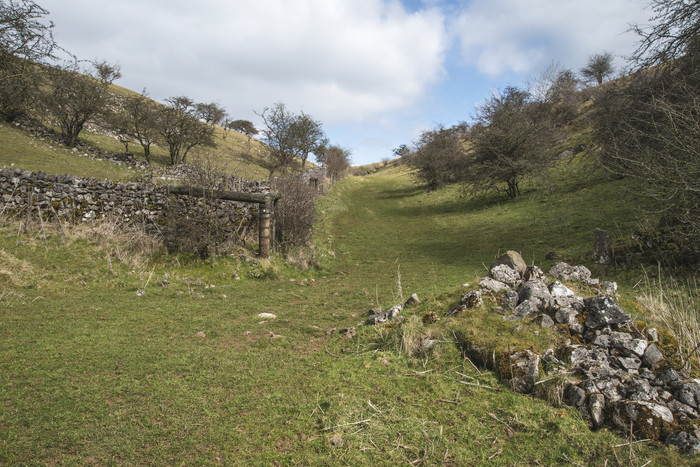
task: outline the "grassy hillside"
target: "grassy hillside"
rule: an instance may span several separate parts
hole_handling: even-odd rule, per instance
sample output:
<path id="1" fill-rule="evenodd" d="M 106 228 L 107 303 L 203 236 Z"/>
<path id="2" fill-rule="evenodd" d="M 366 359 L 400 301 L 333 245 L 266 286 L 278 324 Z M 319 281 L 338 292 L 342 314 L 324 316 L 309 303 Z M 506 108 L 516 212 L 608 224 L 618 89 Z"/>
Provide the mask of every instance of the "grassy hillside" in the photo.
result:
<path id="1" fill-rule="evenodd" d="M 409 315 L 409 326 L 400 331 L 358 325 L 372 306 L 390 306 L 414 291 L 434 306 L 486 273 L 485 267 L 501 250 L 516 249 L 528 260 L 547 268 L 544 255 L 553 249 L 562 257 L 587 264 L 594 227 L 626 232 L 635 224 L 635 213 L 628 210 L 627 182 L 593 177 L 577 162 L 563 165 L 556 173 L 562 183 L 509 202 L 463 198 L 455 186 L 427 194 L 415 186 L 406 172 L 395 168 L 365 177 L 353 177 L 335 186 L 319 207 L 324 219 L 316 236 L 323 255 L 321 269 L 300 271 L 275 260 L 267 263 L 234 256 L 203 262 L 159 255 L 136 256 L 125 245 L 88 228 L 81 235 L 40 232 L 19 236 L 15 225 L 2 223 L 0 233 L 0 463 L 125 463 L 377 465 L 423 464 L 474 465 L 645 465 L 683 465 L 691 462 L 668 450 L 633 444 L 608 431 L 590 432 L 575 410 L 553 408 L 544 402 L 512 393 L 488 371 L 478 370 L 462 357 L 451 335 L 435 335 L 437 347 L 424 358 L 409 357 L 400 351 L 400 335 L 422 325 Z M 625 296 L 631 298 L 637 272 L 598 267 L 593 274 L 604 279 L 621 280 Z M 359 335 L 349 341 L 334 331 L 355 325 Z M 504 333 L 506 341 L 514 330 L 477 327 L 474 333 Z M 257 317 L 263 312 L 276 314 L 276 319 Z M 456 324 L 469 327 L 469 316 Z"/>

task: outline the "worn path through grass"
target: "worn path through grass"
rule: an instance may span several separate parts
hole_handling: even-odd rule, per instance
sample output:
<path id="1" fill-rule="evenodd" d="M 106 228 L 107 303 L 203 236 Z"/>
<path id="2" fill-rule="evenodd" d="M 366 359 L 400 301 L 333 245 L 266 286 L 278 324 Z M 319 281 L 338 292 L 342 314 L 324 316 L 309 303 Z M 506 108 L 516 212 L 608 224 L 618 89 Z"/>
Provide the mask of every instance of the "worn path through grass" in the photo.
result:
<path id="1" fill-rule="evenodd" d="M 523 248 L 526 242 L 512 231 L 533 223 L 524 217 L 542 198 L 480 209 L 448 192 L 425 194 L 413 187 L 404 173 L 397 171 L 345 181 L 322 203 L 326 218 L 320 238 L 334 252 L 321 271 L 307 272 L 251 264 L 236 258 L 219 259 L 211 263 L 161 261 L 155 266 L 132 267 L 118 261 L 116 249 L 53 234 L 45 237 L 37 231 L 19 238 L 15 228 L 0 227 L 0 412 L 0 464 L 177 464 L 426 465 L 529 465 L 626 463 L 631 451 L 633 464 L 664 458 L 684 462 L 668 452 L 615 446 L 625 441 L 607 432 L 591 433 L 573 410 L 550 408 L 546 403 L 512 393 L 489 373 L 477 370 L 464 360 L 448 335 L 427 358 L 407 357 L 393 343 L 388 329 L 359 326 L 371 305 L 391 306 L 399 300 L 399 277 L 404 296 L 417 291 L 423 299 L 443 293 L 484 273 L 483 264 L 504 248 Z M 355 325 L 359 335 L 350 341 L 330 331 Z M 538 255 L 552 246 L 536 243 L 526 254 Z M 576 254 L 568 242 L 561 242 L 563 252 Z M 260 319 L 260 312 L 274 313 L 278 319 Z M 574 236 L 579 220 L 572 218 L 570 232 Z M 167 276 L 170 287 L 159 286 Z M 232 280 L 236 270 L 243 280 Z"/>

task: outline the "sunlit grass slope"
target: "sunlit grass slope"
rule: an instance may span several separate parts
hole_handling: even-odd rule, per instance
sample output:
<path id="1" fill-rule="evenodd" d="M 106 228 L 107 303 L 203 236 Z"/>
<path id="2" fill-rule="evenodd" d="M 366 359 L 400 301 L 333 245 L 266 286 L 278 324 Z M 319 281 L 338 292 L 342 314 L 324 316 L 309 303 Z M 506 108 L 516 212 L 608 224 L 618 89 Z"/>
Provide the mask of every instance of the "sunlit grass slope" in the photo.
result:
<path id="1" fill-rule="evenodd" d="M 645 463 L 680 465 L 689 462 L 667 450 L 627 444 L 622 437 L 606 432 L 591 433 L 574 410 L 552 408 L 547 403 L 512 393 L 489 372 L 476 369 L 461 356 L 450 335 L 434 337 L 441 342 L 425 357 L 408 357 L 391 344 L 390 330 L 358 325 L 377 302 L 385 308 L 398 302 L 399 275 L 404 296 L 416 292 L 427 302 L 481 276 L 498 250 L 515 249 L 542 265 L 544 253 L 556 249 L 562 256 L 586 262 L 593 227 L 626 229 L 635 216 L 625 211 L 624 182 L 580 184 L 573 178 L 564 188 L 531 193 L 513 202 L 483 202 L 460 197 L 456 187 L 429 194 L 414 186 L 405 172 L 395 169 L 362 178 L 351 178 L 336 186 L 320 206 L 325 219 L 317 237 L 325 256 L 320 270 L 298 271 L 276 260 L 258 263 L 235 256 L 204 262 L 158 255 L 150 259 L 132 256 L 124 246 L 95 233 L 81 237 L 33 230 L 22 236 L 11 222 L 0 227 L 0 464 L 171 464 L 426 465 L 641 465 Z M 333 330 L 355 325 L 359 335 L 349 341 Z M 616 271 L 599 269 L 595 273 L 614 280 Z M 277 319 L 257 317 L 262 312 L 277 314 Z M 479 329 L 485 336 L 494 330 Z"/>

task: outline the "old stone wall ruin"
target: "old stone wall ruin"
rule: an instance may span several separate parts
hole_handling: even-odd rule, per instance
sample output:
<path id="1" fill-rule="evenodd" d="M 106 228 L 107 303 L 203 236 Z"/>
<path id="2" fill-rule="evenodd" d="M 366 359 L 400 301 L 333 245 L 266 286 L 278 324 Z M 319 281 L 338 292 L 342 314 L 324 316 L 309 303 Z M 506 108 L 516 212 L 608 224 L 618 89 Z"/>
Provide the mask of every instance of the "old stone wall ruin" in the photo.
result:
<path id="1" fill-rule="evenodd" d="M 444 312 L 446 318 L 484 308 L 487 301 L 496 304 L 488 310 L 513 323 L 533 323 L 540 328 L 552 328 L 565 341 L 541 353 L 528 349 L 482 349 L 478 342 L 460 342 L 468 358 L 480 365 L 491 369 L 517 392 L 528 394 L 545 394 L 548 383 L 564 404 L 575 407 L 594 429 L 610 427 L 627 434 L 631 431 L 636 438 L 660 442 L 677 447 L 684 454 L 700 455 L 700 382 L 689 369 L 675 339 L 666 330 L 653 328 L 641 321 L 635 322 L 617 301 L 617 283 L 597 280 L 585 266 L 558 262 L 546 273 L 536 266 L 528 266 L 517 252 L 510 251 L 492 263 L 488 276 L 479 282 L 479 288 L 463 295 L 459 306 Z M 403 306 L 398 305 L 387 310 L 370 310 L 368 324 L 394 323 L 399 326 L 403 321 Z M 423 317 L 423 323 L 435 323 L 442 317 L 432 311 Z M 586 295 L 578 295 L 573 289 L 586 290 Z"/>
<path id="2" fill-rule="evenodd" d="M 80 222 L 112 216 L 125 223 L 142 222 L 147 231 L 158 232 L 167 223 L 169 214 L 179 218 L 186 218 L 203 203 L 202 199 L 186 196 L 171 197 L 166 186 L 147 183 L 121 183 L 108 180 L 86 179 L 68 175 L 49 175 L 43 172 L 30 172 L 22 169 L 4 168 L 0 170 L 0 213 L 7 215 L 24 215 L 31 205 L 30 213 L 34 218 L 40 214 L 45 221 L 56 220 Z M 240 235 L 243 229 L 255 230 L 258 204 L 219 200 L 207 200 L 216 218 L 230 223 L 232 229 Z M 269 189 L 262 181 L 248 181 L 240 179 L 235 182 L 239 191 L 250 193 L 261 193 Z"/>

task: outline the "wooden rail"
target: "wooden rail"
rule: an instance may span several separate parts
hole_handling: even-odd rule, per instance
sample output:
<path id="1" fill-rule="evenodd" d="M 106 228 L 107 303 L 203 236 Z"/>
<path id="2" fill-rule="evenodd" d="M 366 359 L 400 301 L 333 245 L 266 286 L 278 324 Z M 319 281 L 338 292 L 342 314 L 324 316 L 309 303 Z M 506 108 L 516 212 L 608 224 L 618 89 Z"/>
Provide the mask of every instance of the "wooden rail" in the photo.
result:
<path id="1" fill-rule="evenodd" d="M 255 193 L 223 191 L 176 185 L 172 185 L 167 188 L 169 193 L 175 195 L 183 195 L 204 198 L 219 199 L 223 200 L 256 203 L 260 205 L 259 214 L 259 256 L 263 258 L 269 257 L 271 246 L 271 214 L 275 204 L 281 198 L 280 194 L 275 192 Z"/>

